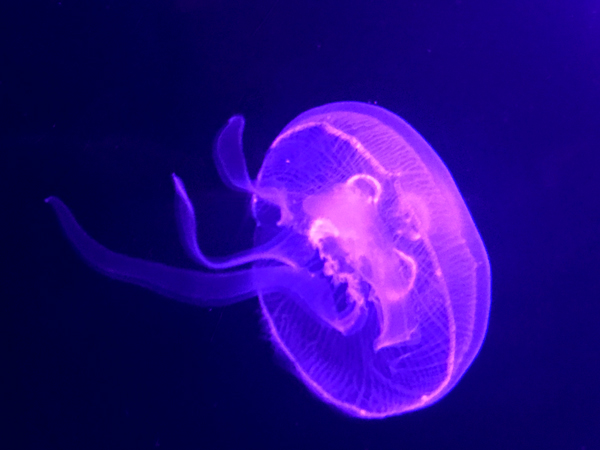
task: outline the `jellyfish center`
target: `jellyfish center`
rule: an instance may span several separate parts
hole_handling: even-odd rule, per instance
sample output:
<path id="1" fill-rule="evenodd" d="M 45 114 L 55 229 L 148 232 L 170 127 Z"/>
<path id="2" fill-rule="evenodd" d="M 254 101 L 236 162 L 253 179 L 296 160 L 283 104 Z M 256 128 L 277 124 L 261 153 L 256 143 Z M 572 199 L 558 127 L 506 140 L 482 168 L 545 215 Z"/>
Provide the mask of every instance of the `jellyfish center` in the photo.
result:
<path id="1" fill-rule="evenodd" d="M 323 274 L 330 278 L 336 292 L 340 287 L 345 288 L 345 301 L 337 302 L 334 309 L 320 308 L 319 313 L 328 324 L 344 334 L 355 332 L 365 321 L 368 301 L 374 304 L 378 317 L 380 332 L 374 343 L 374 350 L 407 341 L 417 326 L 417 320 L 407 300 L 416 279 L 417 265 L 413 257 L 395 248 L 390 238 L 386 237 L 379 214 L 378 204 L 382 194 L 382 186 L 378 180 L 368 174 L 358 174 L 335 186 L 331 191 L 307 197 L 303 203 L 303 209 L 311 219 L 307 234 L 308 239 L 323 261 Z"/>

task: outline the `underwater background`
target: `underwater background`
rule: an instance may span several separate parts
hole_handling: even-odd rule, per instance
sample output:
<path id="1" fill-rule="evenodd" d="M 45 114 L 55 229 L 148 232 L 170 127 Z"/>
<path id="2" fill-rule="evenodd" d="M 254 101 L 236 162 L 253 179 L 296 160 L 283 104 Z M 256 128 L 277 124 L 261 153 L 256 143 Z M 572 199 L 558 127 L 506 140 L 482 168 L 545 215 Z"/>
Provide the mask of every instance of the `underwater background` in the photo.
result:
<path id="1" fill-rule="evenodd" d="M 298 1 L 157 0 L 51 1 L 4 2 L 0 7 L 0 159 L 2 191 L 3 266 L 1 282 L 3 447 L 13 449 L 537 449 L 600 449 L 600 0 Z M 211 310 L 192 307 L 107 278 L 87 267 L 67 242 L 50 207 L 42 200 L 52 194 L 64 200 L 90 235 L 114 251 L 192 269 L 177 236 L 171 172 L 182 178 L 197 212 L 200 247 L 210 256 L 226 255 L 252 246 L 254 226 L 248 196 L 223 186 L 211 156 L 214 137 L 233 114 L 246 118 L 244 145 L 250 173 L 254 177 L 271 142 L 291 119 L 314 106 L 347 99 L 381 105 L 406 120 L 431 144 L 453 175 L 487 248 L 492 274 L 492 303 L 488 332 L 480 352 L 456 388 L 432 407 L 384 420 L 363 421 L 346 417 L 311 394 L 274 352 L 261 319 L 257 299 Z"/>

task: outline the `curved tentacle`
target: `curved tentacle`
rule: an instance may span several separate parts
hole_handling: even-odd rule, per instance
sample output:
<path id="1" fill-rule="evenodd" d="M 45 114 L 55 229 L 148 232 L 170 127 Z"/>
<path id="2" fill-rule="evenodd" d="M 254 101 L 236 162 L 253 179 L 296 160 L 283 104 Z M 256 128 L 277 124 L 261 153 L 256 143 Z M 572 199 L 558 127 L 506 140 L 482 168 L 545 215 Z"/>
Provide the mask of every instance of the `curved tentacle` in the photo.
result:
<path id="1" fill-rule="evenodd" d="M 261 260 L 274 260 L 293 267 L 298 266 L 295 262 L 285 256 L 279 249 L 285 241 L 281 239 L 277 239 L 266 243 L 251 250 L 239 253 L 224 259 L 209 259 L 204 255 L 199 247 L 197 240 L 197 224 L 194 209 L 188 196 L 182 180 L 176 175 L 172 174 L 176 194 L 175 198 L 176 208 L 176 212 L 182 244 L 189 256 L 199 264 L 211 269 L 226 269 Z"/>
<path id="2" fill-rule="evenodd" d="M 257 294 L 278 291 L 289 291 L 309 302 L 320 296 L 328 294 L 323 281 L 307 272 L 286 266 L 266 266 L 225 273 L 209 273 L 172 267 L 162 264 L 131 257 L 111 251 L 94 240 L 81 228 L 68 208 L 61 200 L 55 197 L 48 197 L 45 201 L 52 206 L 67 237 L 86 262 L 94 269 L 112 278 L 141 286 L 177 300 L 201 306 L 223 306 L 256 296 Z"/>

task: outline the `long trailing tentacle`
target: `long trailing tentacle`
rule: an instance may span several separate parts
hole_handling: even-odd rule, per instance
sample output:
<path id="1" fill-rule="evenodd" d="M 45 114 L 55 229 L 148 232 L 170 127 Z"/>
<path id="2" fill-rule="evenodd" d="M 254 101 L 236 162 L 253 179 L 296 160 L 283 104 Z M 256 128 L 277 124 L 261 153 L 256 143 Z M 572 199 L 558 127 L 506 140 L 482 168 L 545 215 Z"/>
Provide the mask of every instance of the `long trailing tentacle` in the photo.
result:
<path id="1" fill-rule="evenodd" d="M 112 278 L 141 286 L 178 300 L 201 306 L 223 306 L 253 297 L 262 292 L 287 291 L 304 298 L 304 301 L 313 300 L 327 292 L 323 280 L 313 276 L 307 272 L 287 266 L 266 266 L 225 273 L 211 273 L 171 267 L 163 264 L 131 257 L 111 251 L 90 237 L 79 225 L 66 205 L 57 197 L 48 197 L 45 201 L 52 206 L 67 237 L 83 258 L 92 268 Z"/>

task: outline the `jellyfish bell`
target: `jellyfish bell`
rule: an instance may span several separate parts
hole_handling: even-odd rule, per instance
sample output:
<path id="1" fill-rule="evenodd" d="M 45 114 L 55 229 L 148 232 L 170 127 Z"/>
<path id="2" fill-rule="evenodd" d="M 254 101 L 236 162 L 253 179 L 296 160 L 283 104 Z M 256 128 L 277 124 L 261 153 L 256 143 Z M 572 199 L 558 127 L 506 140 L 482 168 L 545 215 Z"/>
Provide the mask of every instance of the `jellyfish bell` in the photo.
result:
<path id="1" fill-rule="evenodd" d="M 92 239 L 79 226 L 68 209 L 58 198 L 48 198 L 71 242 L 91 266 L 109 276 L 155 290 L 167 296 L 202 306 L 221 306 L 257 296 L 274 345 L 290 360 L 298 376 L 318 397 L 351 415 L 364 418 L 382 418 L 426 407 L 443 397 L 459 380 L 478 353 L 486 331 L 490 304 L 490 268 L 483 243 L 448 170 L 426 141 L 402 119 L 381 107 L 354 102 L 331 103 L 305 112 L 288 124 L 269 148 L 256 180 L 250 180 L 242 150 L 243 117 L 234 115 L 220 133 L 215 144 L 215 161 L 222 179 L 229 187 L 249 193 L 256 225 L 254 249 L 217 260 L 206 257 L 198 246 L 196 217 L 182 180 L 173 174 L 177 215 L 182 244 L 188 254 L 203 270 L 179 269 L 110 252 Z"/>

